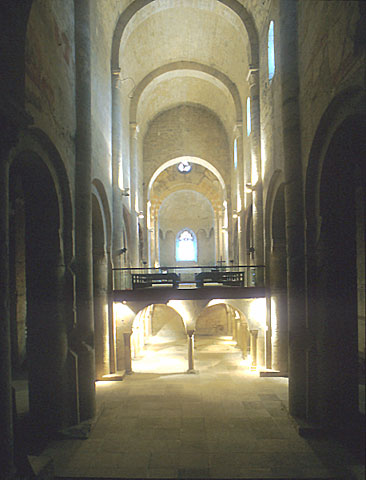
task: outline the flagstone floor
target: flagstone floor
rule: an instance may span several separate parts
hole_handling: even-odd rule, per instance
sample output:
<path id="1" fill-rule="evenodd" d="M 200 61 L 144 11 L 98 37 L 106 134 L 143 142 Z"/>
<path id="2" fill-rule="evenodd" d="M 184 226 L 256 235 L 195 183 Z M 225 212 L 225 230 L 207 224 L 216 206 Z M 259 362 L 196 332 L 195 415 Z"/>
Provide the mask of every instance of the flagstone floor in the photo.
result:
<path id="1" fill-rule="evenodd" d="M 345 463 L 352 463 L 352 459 L 345 462 L 343 452 L 332 451 L 326 443 L 319 456 L 305 439 L 299 436 L 287 412 L 287 378 L 260 378 L 258 372 L 253 372 L 243 360 L 240 352 L 229 337 L 197 337 L 195 347 L 195 364 L 198 374 L 187 374 L 187 347 L 185 339 L 177 342 L 167 338 L 147 346 L 144 357 L 133 362 L 134 373 L 122 381 L 97 382 L 97 403 L 102 412 L 87 440 L 60 440 L 50 443 L 44 454 L 53 458 L 57 477 L 139 478 L 257 478 L 284 478 L 288 479 L 323 478 L 357 478 L 357 465 L 354 466 L 355 476 L 345 469 Z"/>

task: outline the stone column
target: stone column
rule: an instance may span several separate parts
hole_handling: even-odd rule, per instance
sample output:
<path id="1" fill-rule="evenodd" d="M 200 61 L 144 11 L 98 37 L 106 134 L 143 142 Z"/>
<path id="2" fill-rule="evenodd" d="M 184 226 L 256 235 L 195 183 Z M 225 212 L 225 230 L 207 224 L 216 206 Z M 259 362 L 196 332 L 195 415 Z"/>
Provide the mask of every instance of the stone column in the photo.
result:
<path id="1" fill-rule="evenodd" d="M 133 267 L 139 267 L 139 244 L 138 227 L 137 210 L 138 180 L 139 176 L 138 165 L 138 138 L 139 128 L 136 123 L 130 123 L 130 155 L 131 169 L 130 173 L 131 185 L 131 233 L 132 237 L 130 243 L 130 260 Z"/>
<path id="2" fill-rule="evenodd" d="M 75 4 L 75 35 L 76 117 L 76 138 L 75 142 L 76 156 L 75 183 L 75 247 L 76 293 L 77 323 L 77 348 L 79 371 L 79 391 L 80 417 L 81 421 L 93 417 L 95 413 L 95 396 L 94 333 L 92 263 L 92 214 L 91 191 L 91 165 L 92 161 L 91 142 L 91 88 L 90 65 L 90 0 L 77 0 Z"/>
<path id="3" fill-rule="evenodd" d="M 301 154 L 300 118 L 298 92 L 299 92 L 297 38 L 297 2 L 290 0 L 280 0 L 280 43 L 281 47 L 280 64 L 282 99 L 283 142 L 284 152 L 285 198 L 287 249 L 287 278 L 289 333 L 289 408 L 290 414 L 296 417 L 305 418 L 307 413 L 307 402 L 306 333 L 305 270 L 304 243 L 304 221 L 303 188 Z"/>
<path id="4" fill-rule="evenodd" d="M 9 286 L 9 171 L 6 156 L 8 152 L 3 150 L 3 145 L 0 145 L 0 252 L 0 406 L 0 450 L 2 453 L 2 458 L 0 466 L 5 478 L 9 478 L 14 472 L 14 446 L 13 423 L 12 398 L 11 369 L 11 357 L 10 353 L 11 349 L 10 335 Z"/>
<path id="5" fill-rule="evenodd" d="M 260 129 L 260 113 L 259 90 L 259 73 L 258 69 L 251 69 L 248 76 L 250 88 L 251 122 L 250 147 L 251 145 L 251 182 L 253 190 L 253 223 L 254 245 L 255 250 L 254 255 L 254 263 L 257 265 L 264 265 L 264 248 L 263 225 L 263 200 L 262 181 L 261 158 Z M 259 269 L 256 273 L 256 286 L 264 286 L 264 273 L 263 269 Z"/>
<path id="6" fill-rule="evenodd" d="M 194 368 L 194 330 L 189 330 L 187 331 L 188 337 L 188 369 L 187 373 L 196 373 L 196 371 Z"/>
<path id="7" fill-rule="evenodd" d="M 122 140 L 121 105 L 119 85 L 120 81 L 119 75 L 121 69 L 115 69 L 112 73 L 112 160 L 112 173 L 113 195 L 113 241 L 112 254 L 113 266 L 117 268 L 122 266 L 122 257 L 120 253 L 123 246 L 123 220 L 122 196 L 121 188 L 125 187 L 119 183 L 123 174 L 122 155 Z"/>
<path id="8" fill-rule="evenodd" d="M 124 350 L 125 370 L 126 374 L 131 374 L 132 372 L 132 368 L 131 347 L 131 338 L 132 332 L 125 332 L 123 333 L 124 341 Z"/>
<path id="9" fill-rule="evenodd" d="M 254 371 L 257 367 L 257 346 L 258 334 L 258 330 L 251 330 L 250 333 L 250 342 L 251 362 L 251 367 Z"/>
<path id="10" fill-rule="evenodd" d="M 248 326 L 246 321 L 244 320 L 240 320 L 241 338 L 241 347 L 244 360 L 247 356 L 248 340 Z"/>
<path id="11" fill-rule="evenodd" d="M 17 143 L 19 130 L 31 122 L 23 110 L 17 111 L 15 102 L 6 106 L 8 97 L 4 96 L 1 100 L 0 122 L 2 126 L 2 132 L 0 140 L 0 406 L 0 450 L 1 454 L 0 469 L 5 478 L 12 477 L 15 469 L 14 464 L 14 442 L 12 396 L 11 359 L 10 320 L 9 268 L 9 216 L 10 212 L 9 203 L 9 170 L 8 157 L 10 149 Z M 17 68 L 17 77 L 22 78 Z"/>
<path id="12" fill-rule="evenodd" d="M 96 379 L 102 379 L 103 375 L 110 374 L 109 330 L 108 307 L 108 271 L 107 258 L 104 253 L 99 253 L 94 256 L 93 280 L 94 286 L 94 305 L 95 339 L 95 357 Z"/>
<path id="13" fill-rule="evenodd" d="M 159 236 L 159 231 L 157 217 L 157 213 L 159 212 L 154 212 L 154 219 L 153 217 L 154 223 L 154 262 L 153 267 L 154 267 L 156 263 L 160 264 L 160 258 L 159 251 L 160 247 Z"/>
<path id="14" fill-rule="evenodd" d="M 217 266 L 220 259 L 220 235 L 219 214 L 219 210 L 216 206 L 214 209 L 214 218 L 215 238 L 215 262 Z"/>
<path id="15" fill-rule="evenodd" d="M 270 275 L 271 297 L 271 332 L 272 330 L 271 349 L 272 364 L 271 366 L 274 370 L 278 370 L 282 373 L 287 373 L 288 369 L 288 327 L 286 279 L 286 245 L 277 243 L 270 255 Z"/>

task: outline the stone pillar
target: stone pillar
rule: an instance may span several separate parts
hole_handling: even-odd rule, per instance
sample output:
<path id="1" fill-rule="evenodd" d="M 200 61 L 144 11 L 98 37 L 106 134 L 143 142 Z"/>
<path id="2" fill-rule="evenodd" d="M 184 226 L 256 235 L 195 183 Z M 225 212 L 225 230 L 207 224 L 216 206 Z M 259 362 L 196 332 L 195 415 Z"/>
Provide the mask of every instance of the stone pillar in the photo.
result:
<path id="1" fill-rule="evenodd" d="M 258 69 L 251 69 L 248 76 L 250 87 L 251 123 L 252 128 L 250 136 L 251 156 L 251 182 L 253 190 L 253 223 L 254 245 L 254 263 L 257 265 L 264 265 L 264 247 L 263 224 L 263 195 L 262 182 L 261 159 L 260 128 L 260 113 L 259 90 L 259 73 Z M 263 269 L 259 269 L 256 273 L 256 286 L 264 286 L 264 273 Z"/>
<path id="2" fill-rule="evenodd" d="M 123 333 L 124 341 L 124 350 L 125 370 L 126 374 L 131 374 L 132 372 L 132 367 L 131 346 L 131 338 L 132 332 L 125 332 Z"/>
<path id="3" fill-rule="evenodd" d="M 154 230 L 153 228 L 149 228 L 148 233 L 148 267 L 153 267 L 155 261 L 154 248 L 155 250 L 154 237 Z"/>
<path id="4" fill-rule="evenodd" d="M 240 320 L 241 338 L 241 347 L 244 360 L 247 356 L 248 342 L 248 326 L 246 321 L 244 320 Z"/>
<path id="5" fill-rule="evenodd" d="M 251 362 L 251 367 L 254 371 L 257 367 L 257 346 L 258 334 L 258 330 L 251 330 L 250 333 L 250 342 Z"/>
<path id="6" fill-rule="evenodd" d="M 237 319 L 235 320 L 236 324 L 236 339 L 238 347 L 242 350 L 242 331 L 240 319 Z"/>
<path id="7" fill-rule="evenodd" d="M 157 217 L 157 213 L 159 212 L 154 212 L 154 218 L 153 216 L 154 224 L 154 261 L 153 268 L 157 263 L 160 264 L 160 257 L 159 252 L 160 248 L 159 235 L 159 231 Z"/>
<path id="8" fill-rule="evenodd" d="M 187 373 L 196 373 L 196 371 L 194 368 L 194 330 L 189 330 L 187 331 L 188 337 L 188 369 Z"/>
<path id="9" fill-rule="evenodd" d="M 307 401 L 306 334 L 305 271 L 304 242 L 304 217 L 301 151 L 300 118 L 298 94 L 299 90 L 298 67 L 297 37 L 297 2 L 290 0 L 280 0 L 280 43 L 281 47 L 280 64 L 282 95 L 282 112 L 284 157 L 285 191 L 286 230 L 287 244 L 287 280 L 288 302 L 289 336 L 289 410 L 291 415 L 301 418 L 305 418 L 307 414 Z"/>
<path id="10" fill-rule="evenodd" d="M 1 147 L 0 154 L 0 406 L 0 450 L 2 453 L 2 458 L 0 466 L 5 478 L 9 478 L 14 472 L 14 447 L 13 424 L 12 397 L 11 372 L 11 357 L 10 352 L 11 348 L 10 335 L 9 286 L 9 171 L 6 157 L 7 151 L 5 152 Z"/>
<path id="11" fill-rule="evenodd" d="M 14 442 L 12 396 L 11 359 L 10 320 L 10 314 L 9 269 L 9 216 L 10 212 L 9 203 L 9 170 L 8 155 L 11 148 L 17 142 L 19 130 L 31 122 L 23 110 L 17 111 L 16 104 L 6 105 L 8 97 L 3 95 L 1 102 L 0 122 L 2 126 L 2 133 L 0 137 L 0 406 L 0 470 L 5 478 L 11 478 L 14 472 Z M 22 77 L 17 67 L 17 77 L 23 83 L 24 71 Z M 19 60 L 16 55 L 15 61 Z"/>
<path id="12" fill-rule="evenodd" d="M 220 249 L 220 227 L 219 212 L 218 208 L 215 208 L 214 211 L 215 232 L 215 254 L 216 266 L 220 260 L 220 254 L 221 256 Z"/>
<path id="13" fill-rule="evenodd" d="M 80 417 L 81 421 L 93 417 L 95 413 L 95 396 L 94 333 L 92 263 L 92 214 L 91 191 L 91 88 L 90 65 L 90 0 L 77 0 L 75 4 L 75 42 L 76 110 L 76 138 L 75 142 L 76 158 L 75 181 L 75 259 L 76 281 L 77 332 L 76 347 L 78 356 Z"/>
<path id="14" fill-rule="evenodd" d="M 110 367 L 110 373 L 115 373 L 117 370 L 117 365 L 116 338 L 116 330 L 115 319 L 113 313 L 113 296 L 111 293 L 113 290 L 113 268 L 111 256 L 111 252 L 109 250 L 107 253 L 107 278 L 108 284 L 107 289 L 108 299 L 108 303 L 109 341 Z"/>
<path id="15" fill-rule="evenodd" d="M 282 373 L 287 373 L 288 369 L 288 327 L 286 279 L 286 249 L 284 244 L 280 245 L 276 244 L 270 255 L 270 270 L 271 304 L 270 308 L 271 318 L 271 350 L 272 364 L 270 368 L 280 371 Z"/>
<path id="16" fill-rule="evenodd" d="M 110 373 L 109 331 L 108 304 L 108 268 L 106 255 L 104 253 L 94 256 L 93 280 L 94 286 L 94 311 L 95 333 L 95 357 L 96 379 L 101 380 L 103 376 Z"/>
<path id="17" fill-rule="evenodd" d="M 138 138 L 139 128 L 136 123 L 130 123 L 130 168 L 131 188 L 130 192 L 131 196 L 131 235 L 132 237 L 130 243 L 130 260 L 133 267 L 139 267 L 139 242 L 138 227 L 137 210 L 139 206 L 137 201 L 138 191 L 138 180 L 139 176 L 138 165 Z"/>
<path id="18" fill-rule="evenodd" d="M 112 173 L 113 195 L 113 241 L 112 254 L 113 266 L 117 268 L 122 266 L 122 256 L 120 253 L 123 246 L 123 215 L 122 196 L 121 188 L 124 188 L 124 184 L 120 185 L 121 176 L 123 175 L 122 154 L 122 137 L 121 110 L 121 105 L 119 85 L 120 79 L 119 77 L 120 69 L 115 69 L 112 73 L 112 160 Z"/>

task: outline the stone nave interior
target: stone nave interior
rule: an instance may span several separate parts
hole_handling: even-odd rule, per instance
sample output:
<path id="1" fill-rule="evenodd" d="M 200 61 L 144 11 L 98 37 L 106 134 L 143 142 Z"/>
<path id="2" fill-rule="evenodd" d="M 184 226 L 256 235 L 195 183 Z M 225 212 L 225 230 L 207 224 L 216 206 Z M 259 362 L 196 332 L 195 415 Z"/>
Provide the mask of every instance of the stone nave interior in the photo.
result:
<path id="1" fill-rule="evenodd" d="M 286 478 L 319 478 L 361 478 L 363 459 L 365 340 L 365 87 L 366 7 L 363 1 L 279 0 L 2 0 L 0 7 L 0 156 L 0 426 L 1 474 L 6 478 L 49 477 Z M 340 458 L 339 444 L 356 456 L 337 462 L 335 472 L 310 470 L 315 458 L 304 459 L 307 437 L 316 454 L 327 444 L 327 458 Z M 104 468 L 92 463 L 93 458 L 107 459 Z M 46 448 L 55 463 L 45 461 Z M 297 466 L 285 466 L 289 456 Z"/>

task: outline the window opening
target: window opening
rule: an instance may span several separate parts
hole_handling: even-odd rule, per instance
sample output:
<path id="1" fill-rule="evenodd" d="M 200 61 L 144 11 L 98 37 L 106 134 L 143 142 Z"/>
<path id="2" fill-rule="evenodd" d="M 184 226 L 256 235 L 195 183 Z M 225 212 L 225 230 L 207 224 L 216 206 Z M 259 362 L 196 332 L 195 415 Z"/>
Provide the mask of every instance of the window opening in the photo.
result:
<path id="1" fill-rule="evenodd" d="M 247 136 L 249 136 L 251 132 L 251 111 L 250 98 L 248 95 L 247 102 Z"/>
<path id="2" fill-rule="evenodd" d="M 192 169 L 192 165 L 186 160 L 182 160 L 178 165 L 178 171 L 181 173 L 189 173 L 191 170 Z"/>
<path id="3" fill-rule="evenodd" d="M 268 77 L 270 81 L 273 77 L 275 72 L 275 61 L 274 40 L 274 23 L 275 22 L 271 21 L 269 26 L 268 35 Z"/>
<path id="4" fill-rule="evenodd" d="M 235 138 L 234 143 L 234 167 L 236 170 L 237 166 L 237 138 Z"/>
<path id="5" fill-rule="evenodd" d="M 197 261 L 197 243 L 196 238 L 194 234 L 191 230 L 186 229 L 178 233 L 176 240 L 176 261 Z"/>

